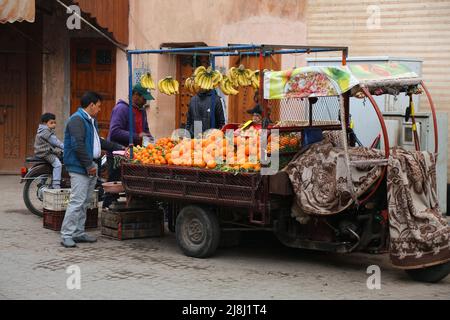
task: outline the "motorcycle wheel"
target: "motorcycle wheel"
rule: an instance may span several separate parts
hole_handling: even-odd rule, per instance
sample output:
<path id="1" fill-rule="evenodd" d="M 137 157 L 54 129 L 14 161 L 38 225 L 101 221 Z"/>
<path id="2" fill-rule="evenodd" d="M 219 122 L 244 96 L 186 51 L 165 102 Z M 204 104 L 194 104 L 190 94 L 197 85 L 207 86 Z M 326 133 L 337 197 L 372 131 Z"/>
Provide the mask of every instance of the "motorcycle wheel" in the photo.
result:
<path id="1" fill-rule="evenodd" d="M 24 187 L 23 192 L 23 196 L 24 202 L 29 211 L 38 216 L 41 217 L 43 216 L 43 188 L 50 186 L 51 182 L 51 177 L 47 175 L 43 175 L 26 181 Z"/>
<path id="2" fill-rule="evenodd" d="M 408 275 L 415 281 L 431 283 L 436 283 L 445 278 L 450 272 L 450 261 L 445 263 L 441 264 L 424 268 L 417 269 L 405 270 Z"/>

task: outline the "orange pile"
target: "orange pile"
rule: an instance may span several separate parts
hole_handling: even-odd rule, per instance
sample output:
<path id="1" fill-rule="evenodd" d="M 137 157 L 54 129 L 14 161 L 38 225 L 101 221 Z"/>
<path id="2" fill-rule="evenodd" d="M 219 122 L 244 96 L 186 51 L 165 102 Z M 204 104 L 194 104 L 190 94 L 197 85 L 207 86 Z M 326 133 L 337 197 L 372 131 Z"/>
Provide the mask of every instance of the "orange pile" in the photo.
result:
<path id="1" fill-rule="evenodd" d="M 154 145 L 150 144 L 146 147 L 138 147 L 134 148 L 134 159 L 143 164 L 152 164 L 159 165 L 172 164 L 170 160 L 171 156 L 169 155 L 176 144 L 177 143 L 168 138 L 162 138 L 157 141 Z"/>
<path id="2" fill-rule="evenodd" d="M 213 169 L 227 171 L 260 171 L 261 167 L 260 160 L 260 132 L 252 127 L 235 136 L 229 137 L 224 135 L 223 131 L 217 130 L 213 131 L 202 139 L 186 139 L 179 141 L 172 140 L 168 138 L 159 139 L 154 145 L 149 145 L 145 148 L 141 147 L 134 148 L 134 160 L 142 164 L 165 165 L 172 165 Z M 297 149 L 299 145 L 299 138 L 294 134 L 282 134 L 273 141 L 274 146 L 272 153 L 277 149 L 281 151 L 291 151 Z M 271 136 L 269 136 L 268 143 L 267 152 L 271 153 Z"/>

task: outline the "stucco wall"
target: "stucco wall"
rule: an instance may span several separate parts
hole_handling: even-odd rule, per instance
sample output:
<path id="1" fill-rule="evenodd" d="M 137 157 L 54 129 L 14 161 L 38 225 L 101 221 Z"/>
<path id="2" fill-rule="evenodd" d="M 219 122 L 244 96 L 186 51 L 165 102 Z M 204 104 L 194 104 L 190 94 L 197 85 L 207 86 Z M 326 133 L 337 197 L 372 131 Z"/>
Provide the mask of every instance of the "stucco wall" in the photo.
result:
<path id="1" fill-rule="evenodd" d="M 70 99 L 71 95 L 70 86 L 71 77 L 70 72 L 70 39 L 78 37 L 99 37 L 99 35 L 88 26 L 84 24 L 81 25 L 81 30 L 69 30 L 66 26 L 66 21 L 69 16 L 64 8 L 55 3 L 53 6 L 53 11 L 52 15 L 45 15 L 43 21 L 43 41 L 44 47 L 51 51 L 43 56 L 43 93 L 42 97 L 43 101 L 42 107 L 44 112 L 50 112 L 56 115 L 57 122 L 56 133 L 59 138 L 63 140 L 65 123 L 70 115 Z"/>
<path id="2" fill-rule="evenodd" d="M 161 0 L 148 1 L 144 0 L 130 0 L 130 40 L 129 49 L 140 49 L 159 48 L 161 43 L 170 42 L 204 42 L 210 45 L 226 45 L 230 43 L 300 44 L 306 44 L 306 30 L 304 12 L 305 0 L 285 0 L 281 1 L 261 0 L 244 1 L 240 0 L 197 0 L 193 1 Z M 158 137 L 169 135 L 175 127 L 175 99 L 156 92 L 149 111 L 149 120 L 152 133 Z M 151 67 L 154 77 L 159 79 L 168 75 L 176 75 L 174 59 L 167 56 L 152 55 L 144 58 L 145 62 Z M 125 55 L 121 52 L 117 53 L 117 97 L 125 98 L 127 94 L 127 68 Z M 283 61 L 283 67 L 293 67 L 295 57 L 284 56 Z M 217 59 L 218 68 L 224 64 L 228 69 L 228 59 Z M 297 64 L 300 65 L 302 58 L 296 58 Z"/>

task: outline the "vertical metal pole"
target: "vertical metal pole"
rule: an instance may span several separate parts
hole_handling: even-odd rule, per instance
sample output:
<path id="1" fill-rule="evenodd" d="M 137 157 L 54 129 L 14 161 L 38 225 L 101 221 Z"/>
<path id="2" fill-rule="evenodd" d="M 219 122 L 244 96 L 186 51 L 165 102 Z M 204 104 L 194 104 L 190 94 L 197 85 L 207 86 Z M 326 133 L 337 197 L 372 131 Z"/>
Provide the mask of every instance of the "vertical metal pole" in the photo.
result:
<path id="1" fill-rule="evenodd" d="M 263 52 L 264 51 L 260 50 L 259 55 L 259 62 L 260 78 L 259 97 L 259 103 L 262 108 L 263 113 L 261 118 L 265 119 L 268 115 L 267 108 L 267 103 L 265 103 L 264 98 L 264 92 L 263 94 L 264 88 L 264 76 L 263 72 L 264 68 L 264 59 Z M 267 121 L 263 121 L 263 126 L 265 122 Z M 264 126 L 263 127 L 265 130 Z"/>
<path id="2" fill-rule="evenodd" d="M 421 85 L 423 88 L 425 92 L 428 99 L 432 114 L 433 122 L 434 134 L 435 148 L 435 152 L 437 155 L 438 151 L 438 135 L 437 120 L 434 102 L 433 101 L 431 95 L 423 81 L 421 81 Z"/>
<path id="3" fill-rule="evenodd" d="M 342 51 L 342 65 L 345 66 L 347 65 L 348 49 Z"/>
<path id="4" fill-rule="evenodd" d="M 345 117 L 344 119 L 346 127 L 349 128 L 350 126 L 350 93 L 349 91 L 343 94 L 344 102 Z"/>
<path id="5" fill-rule="evenodd" d="M 128 52 L 127 51 L 128 70 L 129 92 L 128 96 L 129 100 L 129 138 L 130 156 L 130 160 L 132 160 L 134 156 L 133 155 L 133 149 L 134 143 L 133 139 L 134 133 L 134 123 L 133 114 L 132 107 L 133 109 L 132 100 L 133 76 L 132 71 L 133 73 L 132 66 L 132 54 Z"/>
<path id="6" fill-rule="evenodd" d="M 210 109 L 210 126 L 211 128 L 215 128 L 216 124 L 215 113 L 216 93 L 215 89 L 213 87 L 213 93 L 211 101 L 212 101 L 212 105 Z M 210 57 L 212 69 L 215 70 L 215 57 L 212 53 L 210 56 Z"/>

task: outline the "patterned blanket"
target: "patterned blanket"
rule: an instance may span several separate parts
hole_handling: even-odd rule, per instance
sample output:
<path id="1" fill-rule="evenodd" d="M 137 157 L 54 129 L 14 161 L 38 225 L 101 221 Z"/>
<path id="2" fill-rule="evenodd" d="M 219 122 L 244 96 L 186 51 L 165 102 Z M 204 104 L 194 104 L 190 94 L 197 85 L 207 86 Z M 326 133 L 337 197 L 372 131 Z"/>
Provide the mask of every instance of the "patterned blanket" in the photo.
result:
<path id="1" fill-rule="evenodd" d="M 400 149 L 393 149 L 388 163 L 387 178 L 390 236 L 390 256 L 394 265 L 406 269 L 437 264 L 450 260 L 450 227 L 439 209 L 436 192 L 436 169 L 434 156 L 427 152 L 410 152 Z M 365 194 L 381 175 L 382 167 L 371 164 L 366 164 L 357 160 L 379 160 L 384 158 L 384 151 L 358 147 L 349 149 L 350 160 L 358 165 L 347 166 L 344 155 L 344 150 L 328 140 L 315 144 L 299 155 L 284 169 L 289 175 L 296 197 L 292 210 L 293 216 L 301 223 L 306 223 L 311 215 L 332 215 L 343 211 L 354 203 L 354 198 Z M 347 182 L 350 176 L 353 182 L 353 187 Z"/>
<path id="2" fill-rule="evenodd" d="M 409 152 L 402 149 L 393 149 L 393 153 L 389 160 L 387 179 L 389 214 L 390 236 L 390 255 L 392 263 L 397 266 L 405 269 L 438 264 L 450 260 L 450 227 L 439 208 L 436 189 L 436 169 L 435 156 L 428 152 Z"/>
<path id="3" fill-rule="evenodd" d="M 352 191 L 348 182 L 348 169 L 342 148 L 336 147 L 330 142 L 321 142 L 314 144 L 295 159 L 289 163 L 285 170 L 288 174 L 294 190 L 296 194 L 296 203 L 303 213 L 314 215 L 330 215 L 338 213 L 349 207 L 354 202 L 352 196 Z M 382 172 L 382 168 L 378 166 L 359 165 L 351 167 L 351 175 L 353 182 L 355 196 L 360 196 L 368 190 L 380 176 Z M 358 147 L 349 149 L 350 160 L 353 161 L 369 159 L 384 159 L 383 153 L 378 150 Z"/>

